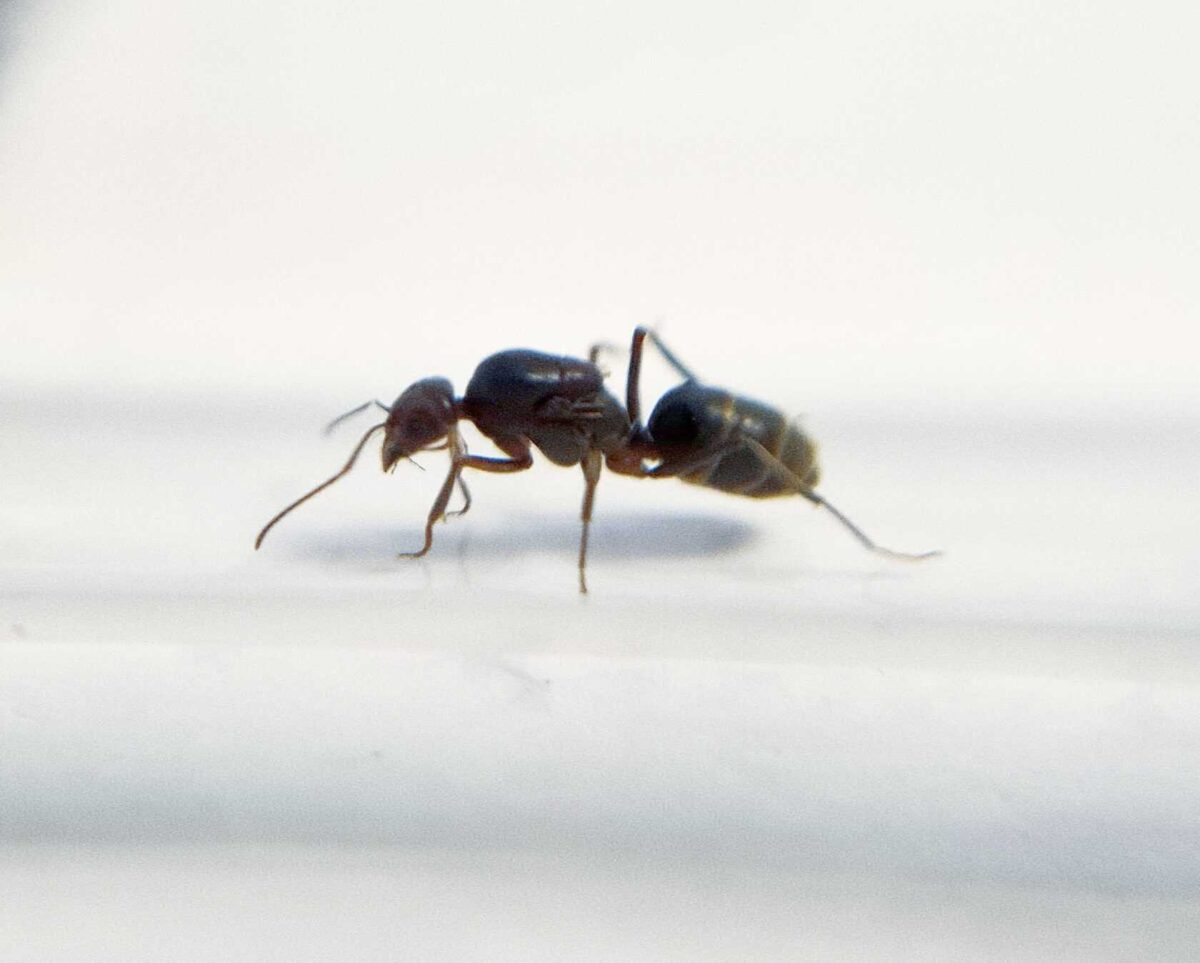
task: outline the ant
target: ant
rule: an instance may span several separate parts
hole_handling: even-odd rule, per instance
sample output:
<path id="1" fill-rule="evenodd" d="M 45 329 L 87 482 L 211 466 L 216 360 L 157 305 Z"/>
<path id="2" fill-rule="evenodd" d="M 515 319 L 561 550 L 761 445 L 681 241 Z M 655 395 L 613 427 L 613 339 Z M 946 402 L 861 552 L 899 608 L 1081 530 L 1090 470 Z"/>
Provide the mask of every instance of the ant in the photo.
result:
<path id="1" fill-rule="evenodd" d="M 650 329 L 639 327 L 634 331 L 627 377 L 625 407 L 604 388 L 604 376 L 596 363 L 602 345 L 593 346 L 587 361 L 523 349 L 504 350 L 482 360 L 459 399 L 445 377 L 417 380 L 388 407 L 376 399 L 337 418 L 329 428 L 375 404 L 388 416 L 365 432 L 340 471 L 277 513 L 256 536 L 255 549 L 283 517 L 348 474 L 375 432 L 384 431 L 381 460 L 385 473 L 417 452 L 448 450 L 451 466 L 427 517 L 422 548 L 399 557 L 422 557 L 431 549 L 434 524 L 452 514 L 465 514 L 472 502 L 462 475 L 466 467 L 499 474 L 528 470 L 533 464 L 531 449 L 537 447 L 554 465 L 581 465 L 585 481 L 578 566 L 580 593 L 586 593 L 586 556 L 596 488 L 603 465 L 618 474 L 655 478 L 678 477 L 687 482 L 734 494 L 758 498 L 797 494 L 830 512 L 868 550 L 897 559 L 917 560 L 941 553 L 907 554 L 880 547 L 814 489 L 819 479 L 815 444 L 776 408 L 702 384 Z M 647 337 L 686 381 L 662 396 L 644 427 L 641 421 L 639 389 L 642 354 Z M 456 423 L 469 420 L 508 457 L 502 458 L 469 455 Z M 446 511 L 456 484 L 463 494 L 464 507 L 454 512 Z"/>
<path id="2" fill-rule="evenodd" d="M 816 444 L 796 424 L 777 409 L 755 400 L 702 384 L 650 328 L 638 327 L 633 333 L 626 387 L 626 411 L 632 425 L 624 456 L 653 461 L 657 464 L 639 473 L 651 477 L 678 477 L 685 482 L 755 499 L 797 494 L 828 511 L 868 550 L 891 558 L 912 561 L 937 556 L 941 552 L 905 553 L 878 545 L 830 502 L 814 490 L 820 478 Z M 643 347 L 648 337 L 685 382 L 665 393 L 656 404 L 646 424 L 642 425 L 639 385 Z M 594 358 L 602 346 L 592 348 Z"/>
<path id="3" fill-rule="evenodd" d="M 368 402 L 335 420 L 329 428 L 375 404 L 387 412 L 386 419 L 367 430 L 340 471 L 283 509 L 266 524 L 255 540 L 256 550 L 273 526 L 293 510 L 350 472 L 370 438 L 383 429 L 382 469 L 391 472 L 400 461 L 422 451 L 449 450 L 450 469 L 427 517 L 422 548 L 400 557 L 422 557 L 431 549 L 434 524 L 450 514 L 465 514 L 472 502 L 461 473 L 467 468 L 496 473 L 520 472 L 533 466 L 531 447 L 537 447 L 554 465 L 581 465 L 585 481 L 578 566 L 580 593 L 587 593 L 585 569 L 588 539 L 596 486 L 604 463 L 625 474 L 645 474 L 640 459 L 629 447 L 632 427 L 624 406 L 603 387 L 604 376 L 595 364 L 598 346 L 587 361 L 522 349 L 505 350 L 489 356 L 478 365 L 462 398 L 456 398 L 450 381 L 441 377 L 425 378 L 408 387 L 390 407 L 378 401 Z M 500 458 L 469 454 L 456 424 L 463 419 L 471 422 L 508 457 Z M 466 504 L 455 513 L 446 510 L 456 484 L 460 487 Z"/>

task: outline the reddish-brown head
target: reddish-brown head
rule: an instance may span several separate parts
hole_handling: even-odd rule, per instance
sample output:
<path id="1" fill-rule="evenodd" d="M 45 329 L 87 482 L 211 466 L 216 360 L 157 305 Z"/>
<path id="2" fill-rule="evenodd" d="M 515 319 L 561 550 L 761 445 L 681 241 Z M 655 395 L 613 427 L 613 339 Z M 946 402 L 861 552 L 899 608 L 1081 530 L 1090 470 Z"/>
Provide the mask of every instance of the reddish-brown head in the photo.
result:
<path id="1" fill-rule="evenodd" d="M 438 446 L 447 436 L 458 418 L 451 384 L 446 378 L 434 377 L 418 381 L 405 390 L 392 405 L 385 426 L 385 434 L 382 450 L 382 466 L 384 471 L 390 471 L 400 459 L 406 458 L 419 451 Z"/>

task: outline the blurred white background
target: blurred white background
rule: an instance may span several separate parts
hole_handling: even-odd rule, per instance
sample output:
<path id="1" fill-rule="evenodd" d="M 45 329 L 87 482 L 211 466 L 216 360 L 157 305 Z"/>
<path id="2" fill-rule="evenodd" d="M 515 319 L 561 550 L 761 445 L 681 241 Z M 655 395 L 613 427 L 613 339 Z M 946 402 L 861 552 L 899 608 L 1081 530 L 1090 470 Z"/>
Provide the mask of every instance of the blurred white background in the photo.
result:
<path id="1" fill-rule="evenodd" d="M 1200 118 L 1196 9 L 1186 4 L 765 4 L 711 11 L 684 4 L 245 4 L 119 0 L 0 8 L 0 810 L 0 946 L 6 959 L 248 958 L 765 959 L 1193 959 L 1200 934 L 1200 672 L 1197 335 Z M 252 536 L 272 513 L 341 465 L 356 431 L 318 435 L 331 416 L 432 373 L 462 388 L 482 356 L 515 345 L 581 356 L 595 340 L 624 345 L 635 323 L 652 323 L 702 376 L 802 414 L 823 448 L 827 494 L 884 544 L 949 553 L 935 564 L 902 567 L 866 556 L 828 519 L 787 502 L 754 504 L 669 482 L 601 481 L 589 599 L 573 594 L 580 476 L 541 463 L 524 476 L 475 478 L 472 514 L 441 528 L 429 559 L 405 564 L 441 475 L 436 456 L 384 478 L 370 452 L 357 472 L 286 521 L 255 555 Z M 647 398 L 672 382 L 665 364 L 650 359 Z"/>

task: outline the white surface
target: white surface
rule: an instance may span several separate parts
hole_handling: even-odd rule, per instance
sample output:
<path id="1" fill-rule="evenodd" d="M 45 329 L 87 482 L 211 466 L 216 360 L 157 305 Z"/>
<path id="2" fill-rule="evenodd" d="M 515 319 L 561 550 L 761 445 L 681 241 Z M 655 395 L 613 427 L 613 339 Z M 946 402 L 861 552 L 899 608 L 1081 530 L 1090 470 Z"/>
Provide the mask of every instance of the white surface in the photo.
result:
<path id="1" fill-rule="evenodd" d="M 896 536 L 923 528 L 959 535 L 937 565 L 899 566 L 872 561 L 823 516 L 785 502 L 755 505 L 673 485 L 603 480 L 588 600 L 574 594 L 577 474 L 544 467 L 527 479 L 481 479 L 471 515 L 443 527 L 427 561 L 396 562 L 390 552 L 415 540 L 437 477 L 362 471 L 250 552 L 256 525 L 308 478 L 302 466 L 340 460 L 342 444 L 287 425 L 287 415 L 162 406 L 123 435 L 120 406 L 70 405 L 74 418 L 45 400 L 10 405 L 3 447 L 39 470 L 8 479 L 3 504 L 15 506 L 2 566 L 7 643 L 0 647 L 5 855 L 2 930 L 32 958 L 96 958 L 327 957 L 346 941 L 384 958 L 398 946 L 436 956 L 627 958 L 897 956 L 1186 958 L 1195 938 L 1200 839 L 1195 601 L 1181 573 L 1195 565 L 1185 477 L 1195 476 L 1195 454 L 1153 470 L 1136 531 L 1094 525 L 1125 498 L 1120 486 L 1041 486 L 1037 518 L 1022 528 L 998 508 L 981 513 L 982 481 L 944 489 L 928 506 L 890 494 L 895 465 L 857 473 L 856 497 Z M 985 475 L 959 431 L 920 425 L 917 459 L 961 480 Z M 1046 447 L 1030 476 L 1086 476 L 1087 457 Z M 1182 444 L 1147 430 L 1132 453 L 1142 465 Z M 872 450 L 871 434 L 845 420 L 837 448 Z"/>
<path id="2" fill-rule="evenodd" d="M 0 150 L 0 356 L 0 952 L 6 959 L 333 958 L 648 959 L 1192 959 L 1200 939 L 1200 611 L 1196 583 L 1200 414 L 1195 379 L 1197 117 L 1192 8 L 939 7 L 780 8 L 717 17 L 659 7 L 370 9 L 332 12 L 130 2 L 7 15 Z M 938 563 L 900 567 L 868 558 L 828 518 L 790 502 L 755 504 L 671 483 L 602 479 L 587 600 L 574 594 L 579 474 L 540 464 L 526 476 L 474 478 L 472 513 L 441 528 L 429 559 L 405 564 L 443 469 L 435 455 L 383 477 L 373 461 L 282 523 L 256 555 L 249 543 L 267 516 L 341 465 L 355 431 L 321 439 L 316 428 L 339 411 L 433 373 L 461 387 L 483 354 L 517 344 L 578 354 L 660 315 L 672 345 L 702 374 L 804 413 L 824 452 L 827 494 L 884 544 L 948 550 Z M 655 360 L 648 394 L 670 380 Z"/>

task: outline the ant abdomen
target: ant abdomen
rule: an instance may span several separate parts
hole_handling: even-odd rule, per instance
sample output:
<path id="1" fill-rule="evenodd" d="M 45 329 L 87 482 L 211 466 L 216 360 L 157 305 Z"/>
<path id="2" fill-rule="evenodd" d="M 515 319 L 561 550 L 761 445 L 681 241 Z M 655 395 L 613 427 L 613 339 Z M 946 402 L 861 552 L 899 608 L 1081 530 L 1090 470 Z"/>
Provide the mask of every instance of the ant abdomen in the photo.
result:
<path id="1" fill-rule="evenodd" d="M 661 472 L 676 475 L 686 482 L 746 497 L 763 498 L 797 494 L 798 490 L 810 490 L 818 484 L 820 474 L 815 443 L 779 410 L 766 404 L 694 381 L 688 381 L 663 395 L 648 420 L 647 429 L 662 457 Z M 698 452 L 707 453 L 705 458 L 696 458 Z"/>

